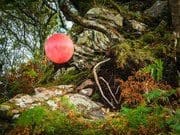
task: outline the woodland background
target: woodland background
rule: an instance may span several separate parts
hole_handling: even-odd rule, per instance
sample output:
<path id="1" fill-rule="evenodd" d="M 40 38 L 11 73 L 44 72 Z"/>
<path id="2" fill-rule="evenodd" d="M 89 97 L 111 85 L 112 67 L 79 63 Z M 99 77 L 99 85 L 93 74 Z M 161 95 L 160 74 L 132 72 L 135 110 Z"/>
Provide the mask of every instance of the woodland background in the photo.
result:
<path id="1" fill-rule="evenodd" d="M 39 107 L 32 109 L 23 110 L 21 115 L 17 120 L 1 119 L 0 124 L 1 134 L 11 134 L 16 133 L 23 134 L 178 134 L 180 131 L 180 121 L 179 98 L 180 94 L 179 85 L 179 61 L 180 43 L 179 39 L 180 25 L 180 4 L 179 0 L 164 0 L 160 1 L 156 0 L 23 0 L 0 0 L 0 100 L 1 106 L 10 101 L 10 99 L 19 94 L 35 94 L 34 89 L 38 87 L 43 87 L 47 88 L 58 85 L 68 85 L 73 84 L 75 90 L 71 93 L 76 93 L 80 91 L 83 82 L 91 79 L 90 87 L 92 92 L 89 96 L 90 100 L 102 103 L 105 109 L 109 108 L 106 119 L 101 120 L 89 121 L 85 121 L 82 114 L 77 114 L 75 110 L 66 106 L 70 103 L 65 100 L 65 107 L 61 108 L 62 112 L 54 112 L 51 116 L 49 108 Z M 70 35 L 75 45 L 75 52 L 73 58 L 66 64 L 60 65 L 50 62 L 46 57 L 44 53 L 44 43 L 47 37 L 54 33 L 65 33 Z M 42 121 L 47 124 L 41 125 Z M 85 87 L 89 87 L 85 82 Z"/>

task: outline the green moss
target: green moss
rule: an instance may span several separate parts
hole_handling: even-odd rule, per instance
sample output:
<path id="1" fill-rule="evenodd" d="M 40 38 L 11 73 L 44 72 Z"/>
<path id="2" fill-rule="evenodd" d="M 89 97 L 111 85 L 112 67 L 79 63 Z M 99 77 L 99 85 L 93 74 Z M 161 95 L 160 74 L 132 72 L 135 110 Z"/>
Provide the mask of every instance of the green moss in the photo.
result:
<path id="1" fill-rule="evenodd" d="M 90 71 L 79 71 L 75 69 L 71 70 L 66 70 L 63 72 L 58 76 L 57 77 L 57 78 L 54 83 L 57 84 L 78 84 L 82 82 L 83 80 L 87 78 L 90 73 L 88 72 Z"/>
<path id="2" fill-rule="evenodd" d="M 148 61 L 152 61 L 156 58 L 154 58 L 154 54 L 153 54 L 148 46 L 144 46 L 141 41 L 136 41 L 126 40 L 126 41 L 116 46 L 115 49 L 114 49 L 117 60 L 117 64 L 119 67 L 123 67 L 129 64 L 129 63 L 140 64 L 144 63 L 144 64 Z"/>
<path id="3" fill-rule="evenodd" d="M 128 134 L 126 133 L 138 134 L 147 133 L 152 134 L 167 133 L 167 126 L 169 126 L 175 134 L 179 131 L 179 122 L 178 120 L 179 116 L 178 112 L 170 117 L 170 109 L 161 106 L 155 105 L 150 107 L 146 106 L 139 106 L 136 108 L 131 108 L 123 107 L 120 112 L 115 115 L 111 116 L 110 115 L 104 119 L 94 121 L 90 121 L 84 118 L 80 115 L 72 114 L 72 111 L 66 113 L 59 110 L 55 111 L 52 111 L 44 107 L 37 107 L 28 110 L 23 113 L 17 120 L 16 125 L 30 128 L 34 134 L 57 135 L 61 134 L 72 135 L 98 135 L 121 134 Z M 61 99 L 66 103 L 66 99 Z M 143 126 L 143 132 L 141 129 Z"/>
<path id="4" fill-rule="evenodd" d="M 122 115 L 128 119 L 129 125 L 130 127 L 138 129 L 137 128 L 141 125 L 145 125 L 147 124 L 147 120 L 146 119 L 148 115 L 148 113 L 149 113 L 151 109 L 143 106 L 140 106 L 135 109 L 132 109 L 123 107 L 121 110 Z"/>
<path id="5" fill-rule="evenodd" d="M 60 98 L 60 102 L 62 105 L 64 107 L 69 110 L 73 110 L 75 113 L 77 111 L 75 105 L 71 103 L 70 102 L 68 98 L 69 97 L 64 96 Z"/>

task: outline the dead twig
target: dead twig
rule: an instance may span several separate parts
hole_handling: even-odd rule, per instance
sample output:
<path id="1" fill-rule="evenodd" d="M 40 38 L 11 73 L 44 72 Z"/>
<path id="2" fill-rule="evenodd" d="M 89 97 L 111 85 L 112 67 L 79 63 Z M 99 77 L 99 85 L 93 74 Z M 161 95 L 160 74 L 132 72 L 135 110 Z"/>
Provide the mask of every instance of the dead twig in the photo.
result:
<path id="1" fill-rule="evenodd" d="M 93 69 L 94 78 L 97 85 L 102 96 L 109 105 L 114 109 L 115 109 L 115 107 L 107 98 L 104 94 L 99 82 L 97 72 L 97 68 L 101 67 L 99 66 L 106 62 L 110 60 L 110 58 L 107 59 L 102 61 L 96 64 Z"/>
<path id="2" fill-rule="evenodd" d="M 119 85 L 116 90 L 115 95 L 117 95 L 119 91 L 120 87 L 120 85 Z"/>
<path id="3" fill-rule="evenodd" d="M 116 104 L 118 104 L 118 102 L 110 87 L 108 82 L 102 77 L 99 77 L 99 79 L 101 79 L 106 85 L 107 86 L 110 93 L 112 97 Z"/>

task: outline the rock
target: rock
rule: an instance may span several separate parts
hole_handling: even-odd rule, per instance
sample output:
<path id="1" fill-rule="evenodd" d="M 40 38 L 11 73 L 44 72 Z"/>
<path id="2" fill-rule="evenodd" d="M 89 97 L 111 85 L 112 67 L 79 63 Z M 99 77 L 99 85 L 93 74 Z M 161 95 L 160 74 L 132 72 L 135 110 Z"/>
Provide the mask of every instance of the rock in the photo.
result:
<path id="1" fill-rule="evenodd" d="M 10 110 L 11 107 L 9 105 L 1 104 L 0 107 L 0 111 L 6 111 Z"/>
<path id="2" fill-rule="evenodd" d="M 63 105 L 63 103 L 60 98 L 67 97 L 68 100 L 69 98 L 69 103 L 73 104 L 77 109 L 78 112 L 82 113 L 85 118 L 94 119 L 96 119 L 103 118 L 105 114 L 102 108 L 102 104 L 99 104 L 93 101 L 89 98 L 86 95 L 91 95 L 93 90 L 91 89 L 83 89 L 85 95 L 70 93 L 72 94 L 68 93 L 74 91 L 74 86 L 72 85 L 58 85 L 60 86 L 55 86 L 46 88 L 44 87 L 40 87 L 35 89 L 35 93 L 34 95 L 20 94 L 0 105 L 0 114 L 1 119 L 8 119 L 10 120 L 18 118 L 20 114 L 24 111 L 28 109 L 34 108 L 36 106 L 43 106 L 48 107 L 52 110 L 58 110 L 58 109 L 64 112 L 65 111 L 63 107 L 61 105 L 61 101 Z M 85 82 L 88 84 L 92 84 L 93 83 L 89 80 Z"/>
<path id="3" fill-rule="evenodd" d="M 86 80 L 79 85 L 76 89 L 77 91 L 78 89 L 78 91 L 88 87 L 94 85 L 94 82 L 90 79 L 88 79 Z"/>
<path id="4" fill-rule="evenodd" d="M 135 20 L 129 20 L 129 21 L 131 24 L 132 28 L 138 31 L 143 32 L 145 31 L 147 26 L 143 23 L 139 22 Z"/>
<path id="5" fill-rule="evenodd" d="M 74 86 L 72 85 L 61 85 L 57 86 L 54 86 L 50 88 L 46 88 L 40 87 L 35 89 L 35 95 L 32 97 L 37 101 L 41 101 L 48 100 L 50 98 L 57 96 L 61 96 L 67 93 L 74 91 Z"/>
<path id="6" fill-rule="evenodd" d="M 53 110 L 57 109 L 58 107 L 57 102 L 59 101 L 55 99 L 58 97 L 61 97 L 66 94 L 75 90 L 73 85 L 58 85 L 60 86 L 47 87 L 49 88 L 41 87 L 35 88 L 35 93 L 34 95 L 20 94 L 17 95 L 8 101 L 0 105 L 0 116 L 1 118 L 4 117 L 8 119 L 11 119 L 15 117 L 14 115 L 19 114 L 28 109 L 32 108 L 36 106 L 44 105 L 47 106 L 47 105 Z"/>
<path id="7" fill-rule="evenodd" d="M 99 119 L 104 117 L 105 116 L 105 112 L 102 110 L 102 106 L 101 106 L 95 102 L 93 101 L 89 98 L 83 95 L 79 94 L 69 94 L 65 96 L 68 97 L 68 98 L 70 102 L 71 103 L 76 106 L 77 110 L 84 114 L 85 117 L 92 119 Z"/>
<path id="8" fill-rule="evenodd" d="M 12 104 L 13 103 L 18 106 L 22 108 L 26 108 L 28 104 L 32 104 L 34 101 L 34 100 L 31 96 L 27 95 L 20 95 L 22 94 L 15 96 L 13 99 L 9 100 Z"/>
<path id="9" fill-rule="evenodd" d="M 52 110 L 56 110 L 58 106 L 56 102 L 55 104 L 55 101 L 51 100 L 48 100 L 47 103 L 52 109 Z"/>
<path id="10" fill-rule="evenodd" d="M 84 88 L 86 89 L 82 89 L 78 92 L 81 94 L 89 97 L 92 95 L 93 91 L 93 89 L 91 88 Z"/>
<path id="11" fill-rule="evenodd" d="M 78 34 L 75 33 L 73 34 L 75 38 L 77 37 L 77 39 L 75 45 L 75 51 L 73 59 L 74 63 L 73 64 L 77 67 L 81 69 L 87 68 L 90 69 L 97 63 L 103 59 L 104 55 L 105 54 L 98 54 L 98 52 L 104 52 L 109 48 L 112 43 L 105 34 L 102 33 L 92 29 L 84 29 L 79 33 L 78 31 Z M 123 17 L 118 12 L 114 10 L 110 10 L 103 8 L 91 8 L 86 14 L 86 18 L 87 16 L 88 20 L 92 20 L 92 23 L 101 24 L 108 28 L 109 27 L 113 28 L 115 30 L 119 30 L 123 25 Z M 116 32 L 111 32 L 115 34 L 113 34 L 111 35 L 113 39 L 113 41 L 114 43 L 117 39 L 119 41 L 123 41 L 124 39 L 124 37 Z M 77 26 L 75 24 L 74 27 L 75 30 Z M 75 35 L 78 35 L 78 38 L 77 36 Z"/>
<path id="12" fill-rule="evenodd" d="M 99 18 L 103 20 L 103 19 L 107 21 L 108 24 L 110 24 L 110 26 L 114 26 L 116 25 L 120 27 L 124 26 L 123 25 L 123 18 L 118 12 L 111 10 L 110 10 L 103 8 L 93 8 L 89 10 L 86 15 L 87 15 L 87 17 L 91 19 L 94 18 L 96 19 Z M 112 23 L 113 22 L 115 23 Z"/>
<path id="13" fill-rule="evenodd" d="M 148 15 L 156 18 L 162 15 L 163 11 L 168 10 L 169 9 L 165 9 L 167 6 L 168 2 L 166 1 L 159 1 L 161 0 L 156 1 L 153 5 L 153 6 L 143 12 Z"/>
<path id="14" fill-rule="evenodd" d="M 108 42 L 110 42 L 106 35 L 102 33 L 95 30 L 91 30 L 87 29 L 89 30 L 84 30 L 78 37 L 77 41 L 75 45 L 75 51 L 73 59 L 74 63 L 73 64 L 77 67 L 81 69 L 91 69 L 93 66 L 94 65 L 99 62 L 100 59 L 102 59 L 101 56 L 96 54 L 98 52 L 104 52 L 108 47 L 110 43 Z"/>

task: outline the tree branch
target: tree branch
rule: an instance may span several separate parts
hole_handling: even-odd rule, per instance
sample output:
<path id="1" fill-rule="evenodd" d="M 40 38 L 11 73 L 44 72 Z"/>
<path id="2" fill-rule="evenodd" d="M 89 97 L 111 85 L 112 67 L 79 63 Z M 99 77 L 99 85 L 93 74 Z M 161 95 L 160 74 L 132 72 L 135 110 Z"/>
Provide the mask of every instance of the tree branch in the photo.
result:
<path id="1" fill-rule="evenodd" d="M 119 33 L 112 27 L 110 26 L 106 26 L 102 24 L 92 20 L 89 20 L 85 18 L 78 15 L 79 14 L 74 12 L 75 10 L 74 8 L 70 7 L 71 5 L 70 6 L 70 2 L 71 1 L 67 0 L 61 5 L 60 5 L 61 7 L 60 8 L 63 13 L 67 18 L 76 23 L 84 27 L 89 29 L 93 29 L 103 33 L 104 34 L 108 37 L 111 42 L 115 40 L 112 39 L 118 39 L 119 41 L 124 40 L 123 36 Z"/>
<path id="2" fill-rule="evenodd" d="M 99 66 L 106 62 L 110 60 L 110 58 L 107 59 L 96 64 L 93 69 L 94 78 L 97 85 L 102 96 L 109 105 L 114 109 L 115 109 L 115 107 L 104 94 L 104 93 L 100 85 L 98 78 L 97 72 L 97 68 L 99 68 Z"/>
<path id="3" fill-rule="evenodd" d="M 108 82 L 102 77 L 99 77 L 99 79 L 101 79 L 106 85 L 107 86 L 110 93 L 113 98 L 113 99 L 117 105 L 118 104 L 119 104 L 117 100 L 110 87 Z"/>

